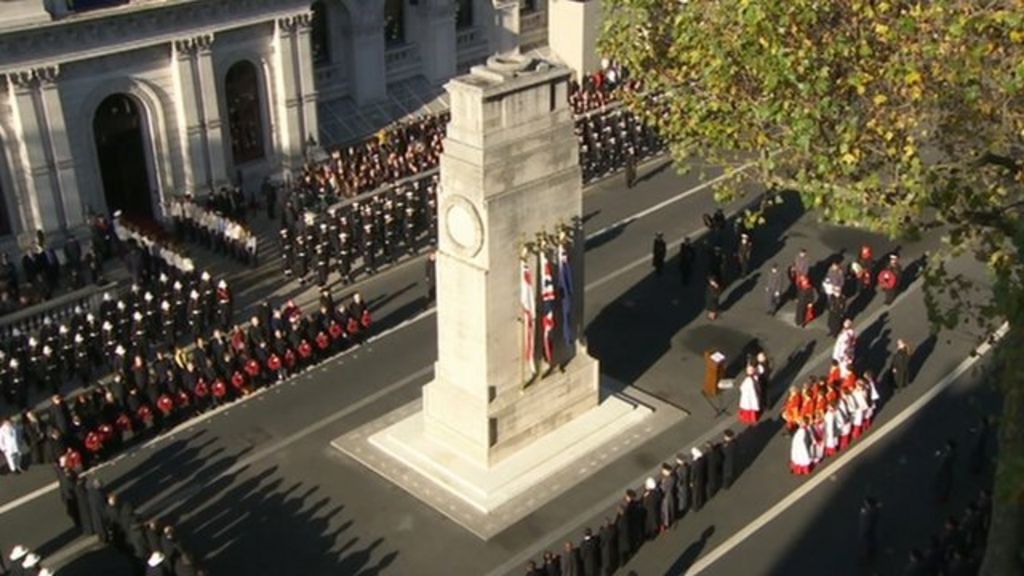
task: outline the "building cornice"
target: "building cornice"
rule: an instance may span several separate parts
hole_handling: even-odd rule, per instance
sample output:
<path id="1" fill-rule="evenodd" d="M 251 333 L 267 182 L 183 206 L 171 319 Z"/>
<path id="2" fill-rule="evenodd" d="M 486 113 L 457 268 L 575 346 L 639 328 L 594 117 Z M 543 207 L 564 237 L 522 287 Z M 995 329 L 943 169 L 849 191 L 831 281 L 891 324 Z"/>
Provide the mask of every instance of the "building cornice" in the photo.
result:
<path id="1" fill-rule="evenodd" d="M 100 56 L 162 45 L 169 46 L 175 42 L 283 19 L 291 21 L 306 19 L 309 9 L 306 1 L 286 0 L 166 0 L 131 5 L 70 17 L 43 25 L 39 25 L 0 34 L 0 75 L 54 64 L 85 60 Z"/>

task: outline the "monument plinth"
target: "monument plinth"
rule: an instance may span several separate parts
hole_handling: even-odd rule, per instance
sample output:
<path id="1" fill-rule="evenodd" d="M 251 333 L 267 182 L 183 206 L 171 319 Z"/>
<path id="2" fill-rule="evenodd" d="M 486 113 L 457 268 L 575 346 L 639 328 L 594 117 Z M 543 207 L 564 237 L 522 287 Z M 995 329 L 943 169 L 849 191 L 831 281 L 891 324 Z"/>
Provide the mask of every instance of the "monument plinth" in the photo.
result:
<path id="1" fill-rule="evenodd" d="M 572 484 L 552 478 L 603 464 L 629 448 L 622 438 L 641 438 L 657 432 L 680 413 L 637 391 L 613 394 L 602 390 L 598 362 L 589 356 L 581 339 L 583 306 L 582 187 L 574 122 L 567 98 L 570 69 L 516 55 L 493 56 L 487 64 L 449 82 L 451 117 L 441 159 L 438 204 L 439 235 L 436 265 L 438 357 L 433 380 L 424 386 L 422 398 L 334 441 L 334 445 L 482 537 L 489 538 Z M 635 426 L 653 413 L 652 406 L 658 406 L 658 416 L 642 427 Z"/>

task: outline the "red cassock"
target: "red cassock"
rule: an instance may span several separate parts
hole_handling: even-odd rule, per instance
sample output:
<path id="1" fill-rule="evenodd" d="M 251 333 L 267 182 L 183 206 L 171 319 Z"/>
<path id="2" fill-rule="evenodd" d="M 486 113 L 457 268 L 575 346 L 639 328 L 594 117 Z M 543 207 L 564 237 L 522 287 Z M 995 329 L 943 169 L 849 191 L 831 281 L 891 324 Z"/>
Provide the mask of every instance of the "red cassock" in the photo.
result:
<path id="1" fill-rule="evenodd" d="M 887 268 L 879 272 L 878 281 L 878 286 L 884 290 L 892 290 L 896 288 L 897 279 L 895 274 L 891 269 Z"/>
<path id="2" fill-rule="evenodd" d="M 84 442 L 86 449 L 91 452 L 95 453 L 102 449 L 102 440 L 99 434 L 95 431 L 89 431 L 86 436 Z"/>
<path id="3" fill-rule="evenodd" d="M 275 372 L 279 371 L 281 367 L 281 361 L 280 357 L 276 354 L 271 354 L 267 361 L 267 367 L 269 371 Z"/>
<path id="4" fill-rule="evenodd" d="M 158 398 L 157 402 L 157 406 L 160 411 L 166 416 L 173 410 L 174 406 L 174 402 L 172 398 L 167 394 L 163 394 Z"/>
<path id="5" fill-rule="evenodd" d="M 212 388 L 212 392 L 215 398 L 222 398 L 226 395 L 227 391 L 227 387 L 223 381 L 219 378 L 214 381 Z"/>
<path id="6" fill-rule="evenodd" d="M 312 347 L 307 340 L 302 340 L 299 347 L 299 354 L 303 359 L 307 359 L 311 356 L 312 352 Z"/>
<path id="7" fill-rule="evenodd" d="M 246 339 L 244 334 L 240 329 L 236 329 L 232 336 L 231 340 L 232 346 L 235 350 L 240 352 L 245 350 L 246 346 Z"/>
<path id="8" fill-rule="evenodd" d="M 194 395 L 198 398 L 206 398 L 209 394 L 209 387 L 204 379 L 200 378 L 196 383 L 194 389 Z"/>
<path id="9" fill-rule="evenodd" d="M 254 359 L 251 359 L 246 362 L 245 369 L 246 373 L 251 377 L 255 377 L 259 375 L 260 371 L 260 367 L 258 362 Z"/>
<path id="10" fill-rule="evenodd" d="M 344 335 L 344 331 L 341 325 L 336 322 L 332 322 L 328 330 L 330 336 L 333 340 L 337 340 Z"/>
<path id="11" fill-rule="evenodd" d="M 235 371 L 232 376 L 231 381 L 232 386 L 236 389 L 240 390 L 244 388 L 245 384 L 245 378 L 241 371 Z"/>
<path id="12" fill-rule="evenodd" d="M 323 332 L 319 332 L 316 337 L 316 343 L 317 347 L 321 350 L 326 350 L 330 344 L 330 340 L 327 334 Z"/>

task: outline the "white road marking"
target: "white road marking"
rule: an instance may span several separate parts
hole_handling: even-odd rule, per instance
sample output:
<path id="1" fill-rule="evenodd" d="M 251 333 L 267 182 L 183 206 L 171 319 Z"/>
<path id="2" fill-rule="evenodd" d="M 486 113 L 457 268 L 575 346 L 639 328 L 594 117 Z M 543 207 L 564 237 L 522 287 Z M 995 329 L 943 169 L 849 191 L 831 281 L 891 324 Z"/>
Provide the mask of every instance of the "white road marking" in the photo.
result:
<path id="1" fill-rule="evenodd" d="M 828 480 L 862 453 L 894 431 L 949 387 L 988 352 L 1000 340 L 1008 333 L 1009 325 L 1004 323 L 993 335 L 979 346 L 951 372 L 944 376 L 940 381 L 891 420 L 859 442 L 839 458 L 821 474 L 815 475 L 771 508 L 700 559 L 687 570 L 686 575 L 695 575 L 701 573 L 752 535 L 772 521 L 822 483 Z"/>

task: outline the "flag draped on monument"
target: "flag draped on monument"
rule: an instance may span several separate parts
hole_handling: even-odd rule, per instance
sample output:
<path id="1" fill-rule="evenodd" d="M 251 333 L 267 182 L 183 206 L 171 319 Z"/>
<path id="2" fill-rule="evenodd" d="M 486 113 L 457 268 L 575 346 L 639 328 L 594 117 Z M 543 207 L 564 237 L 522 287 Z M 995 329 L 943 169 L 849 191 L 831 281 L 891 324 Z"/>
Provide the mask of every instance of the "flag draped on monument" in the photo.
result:
<path id="1" fill-rule="evenodd" d="M 556 294 L 554 282 L 553 266 L 546 250 L 542 250 L 540 255 L 541 263 L 541 297 L 543 305 L 543 334 L 544 356 L 547 363 L 553 366 L 553 347 L 552 334 L 555 324 L 554 306 L 556 298 Z"/>
<path id="2" fill-rule="evenodd" d="M 563 324 L 562 329 L 564 340 L 567 346 L 571 347 L 574 339 L 571 317 L 572 315 L 572 299 L 573 295 L 572 270 L 569 262 L 567 246 L 564 243 L 559 245 L 558 251 L 559 269 L 559 277 L 560 289 L 562 297 L 562 308 Z"/>
<path id="3" fill-rule="evenodd" d="M 535 354 L 534 350 L 535 332 L 534 333 L 536 310 L 535 291 L 533 274 L 525 257 L 521 261 L 521 303 L 523 318 L 524 345 L 523 354 L 527 370 L 527 381 L 533 378 L 536 372 Z"/>

